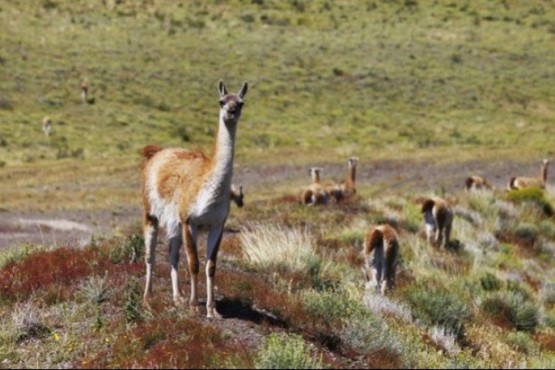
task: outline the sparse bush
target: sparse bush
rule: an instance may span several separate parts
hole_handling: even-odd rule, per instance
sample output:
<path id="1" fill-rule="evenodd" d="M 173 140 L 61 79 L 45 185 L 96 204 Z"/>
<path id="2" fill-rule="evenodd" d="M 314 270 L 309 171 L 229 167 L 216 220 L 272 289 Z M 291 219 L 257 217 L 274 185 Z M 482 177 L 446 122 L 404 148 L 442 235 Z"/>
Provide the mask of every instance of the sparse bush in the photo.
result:
<path id="1" fill-rule="evenodd" d="M 318 369 L 323 367 L 322 359 L 314 359 L 302 337 L 294 334 L 288 335 L 281 335 L 273 333 L 268 336 L 266 345 L 258 354 L 255 363 L 255 368 L 262 369 Z"/>
<path id="2" fill-rule="evenodd" d="M 481 304 L 481 308 L 490 314 L 503 320 L 518 330 L 527 331 L 533 331 L 537 326 L 539 322 L 539 311 L 537 306 L 532 303 L 524 301 L 524 300 L 521 294 L 510 291 L 501 291 L 499 292 L 492 293 L 485 298 Z"/>
<path id="3" fill-rule="evenodd" d="M 400 360 L 403 356 L 405 352 L 404 346 L 389 328 L 383 320 L 368 312 L 357 315 L 345 321 L 345 325 L 340 334 L 341 341 L 359 353 L 365 355 L 379 352 L 386 353 Z"/>
<path id="4" fill-rule="evenodd" d="M 139 235 L 129 235 L 125 241 L 117 243 L 114 247 L 109 250 L 109 257 L 111 262 L 115 264 L 121 263 L 123 262 L 134 263 L 140 260 L 144 257 L 145 251 L 144 242 L 144 238 Z"/>
<path id="5" fill-rule="evenodd" d="M 538 351 L 537 346 L 534 341 L 529 334 L 522 332 L 516 331 L 518 332 L 510 332 L 507 337 L 507 344 L 514 348 L 518 351 L 529 355 L 534 353 Z"/>
<path id="6" fill-rule="evenodd" d="M 537 187 L 527 187 L 529 188 L 511 190 L 507 195 L 507 199 L 517 204 L 527 203 L 532 204 L 539 208 L 544 214 L 551 217 L 554 213 L 553 207 L 551 205 L 545 198 L 543 190 Z"/>
<path id="7" fill-rule="evenodd" d="M 24 244 L 17 247 L 12 248 L 9 250 L 5 251 L 0 254 L 0 269 L 10 264 L 14 264 L 22 260 L 26 257 L 33 251 L 38 251 L 36 250 L 42 248 L 34 246 L 28 244 Z"/>
<path id="8" fill-rule="evenodd" d="M 313 290 L 308 290 L 303 292 L 303 302 L 305 307 L 310 314 L 321 318 L 323 321 L 331 323 L 331 322 L 352 316 L 358 311 L 359 312 L 363 309 L 361 305 L 349 298 L 346 292 L 338 290 L 332 290 L 320 292 Z"/>
<path id="9" fill-rule="evenodd" d="M 123 311 L 127 322 L 137 322 L 142 320 L 143 316 L 140 307 L 142 295 L 141 292 L 141 286 L 139 281 L 136 277 L 132 277 L 126 285 L 124 293 Z"/>
<path id="10" fill-rule="evenodd" d="M 539 232 L 538 228 L 536 225 L 529 223 L 522 223 L 517 226 L 517 227 L 514 232 L 517 237 L 526 241 L 531 242 L 535 241 L 538 236 Z"/>
<path id="11" fill-rule="evenodd" d="M 31 302 L 30 301 L 16 305 L 12 313 L 12 323 L 14 330 L 12 333 L 13 338 L 17 343 L 33 338 L 41 338 L 49 334 L 51 330 L 41 322 L 39 308 Z"/>
<path id="12" fill-rule="evenodd" d="M 457 337 L 442 327 L 435 326 L 431 328 L 429 336 L 434 343 L 444 350 L 447 354 L 451 355 L 455 355 L 460 352 L 460 349 L 456 342 Z"/>
<path id="13" fill-rule="evenodd" d="M 551 282 L 545 282 L 542 286 L 539 293 L 541 301 L 545 306 L 552 307 L 555 303 L 555 283 Z"/>
<path id="14" fill-rule="evenodd" d="M 270 266 L 276 267 L 283 266 L 293 271 L 306 271 L 308 263 L 314 264 L 314 258 L 318 258 L 313 247 L 314 243 L 314 239 L 307 229 L 302 230 L 296 229 L 289 229 L 278 224 L 264 223 L 250 223 L 242 232 L 240 237 L 244 252 L 250 262 L 264 269 Z"/>
<path id="15" fill-rule="evenodd" d="M 396 318 L 401 320 L 406 323 L 412 323 L 412 313 L 410 309 L 405 305 L 395 301 L 387 296 L 383 296 L 376 294 L 373 292 L 367 291 L 363 298 L 364 303 L 367 308 L 372 312 L 377 315 L 382 316 L 392 316 Z"/>
<path id="16" fill-rule="evenodd" d="M 107 285 L 107 274 L 102 277 L 98 276 L 93 276 L 87 279 L 81 283 L 80 290 L 82 296 L 88 301 L 96 305 L 98 305 L 107 300 L 109 292 Z"/>
<path id="17" fill-rule="evenodd" d="M 447 291 L 439 289 L 431 289 L 428 287 L 420 286 L 408 291 L 407 298 L 413 309 L 412 311 L 417 319 L 431 326 L 439 326 L 444 327 L 446 331 L 456 336 L 459 341 L 465 339 L 465 330 L 464 325 L 466 321 L 470 319 L 470 312 L 466 304 L 453 294 Z"/>
<path id="18" fill-rule="evenodd" d="M 485 232 L 480 232 L 478 236 L 478 242 L 481 247 L 487 249 L 496 249 L 499 247 L 499 243 L 496 237 L 492 233 L 484 231 Z"/>
<path id="19" fill-rule="evenodd" d="M 542 319 L 542 323 L 546 326 L 550 328 L 555 328 L 555 315 L 551 313 L 547 313 L 543 315 Z"/>
<path id="20" fill-rule="evenodd" d="M 540 229 L 542 234 L 545 238 L 551 239 L 555 239 L 555 224 L 552 220 L 546 219 L 541 222 L 539 226 Z"/>
<path id="21" fill-rule="evenodd" d="M 514 292 L 518 294 L 522 297 L 522 299 L 526 301 L 531 300 L 534 294 L 530 287 L 526 286 L 528 285 L 523 284 L 517 280 L 508 280 L 507 283 L 507 290 Z"/>
<path id="22" fill-rule="evenodd" d="M 487 291 L 496 291 L 502 288 L 502 283 L 500 279 L 499 279 L 494 275 L 488 272 L 483 276 L 480 279 L 480 283 L 483 289 Z"/>

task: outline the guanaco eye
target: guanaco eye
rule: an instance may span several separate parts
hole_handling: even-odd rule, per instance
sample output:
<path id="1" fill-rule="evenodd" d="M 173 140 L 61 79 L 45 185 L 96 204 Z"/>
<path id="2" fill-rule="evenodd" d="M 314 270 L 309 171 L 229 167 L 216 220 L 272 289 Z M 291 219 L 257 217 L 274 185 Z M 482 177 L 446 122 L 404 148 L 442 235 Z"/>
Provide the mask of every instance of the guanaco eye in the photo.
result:
<path id="1" fill-rule="evenodd" d="M 223 100 L 220 100 L 219 103 L 220 103 L 220 107 L 222 107 L 227 103 Z"/>

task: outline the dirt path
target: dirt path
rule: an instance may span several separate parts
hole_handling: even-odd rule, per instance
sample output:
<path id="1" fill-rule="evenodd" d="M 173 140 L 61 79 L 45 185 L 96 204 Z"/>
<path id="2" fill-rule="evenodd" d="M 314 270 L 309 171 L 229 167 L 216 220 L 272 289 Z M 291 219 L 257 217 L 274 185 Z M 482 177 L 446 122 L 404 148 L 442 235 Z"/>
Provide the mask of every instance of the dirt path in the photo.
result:
<path id="1" fill-rule="evenodd" d="M 483 161 L 479 160 L 457 163 L 439 164 L 417 161 L 382 160 L 366 162 L 361 159 L 357 171 L 357 182 L 360 187 L 372 186 L 390 193 L 416 192 L 434 192 L 442 190 L 448 193 L 462 191 L 467 175 L 476 174 L 484 176 L 497 188 L 505 188 L 511 175 L 518 174 L 529 176 L 538 176 L 540 163 L 528 162 L 519 163 L 512 161 Z M 136 206 L 115 212 L 109 210 L 97 211 L 81 211 L 23 212 L 10 211 L 0 212 L 0 250 L 25 243 L 54 245 L 84 245 L 90 240 L 91 236 L 108 237 L 118 234 L 139 230 L 142 210 Z M 234 182 L 244 184 L 247 194 L 255 194 L 274 187 L 291 185 L 291 191 L 295 192 L 299 184 L 305 184 L 308 179 L 307 166 L 270 165 L 259 166 L 238 166 L 234 174 Z M 346 164 L 314 163 L 324 168 L 323 179 L 344 179 L 346 172 Z"/>

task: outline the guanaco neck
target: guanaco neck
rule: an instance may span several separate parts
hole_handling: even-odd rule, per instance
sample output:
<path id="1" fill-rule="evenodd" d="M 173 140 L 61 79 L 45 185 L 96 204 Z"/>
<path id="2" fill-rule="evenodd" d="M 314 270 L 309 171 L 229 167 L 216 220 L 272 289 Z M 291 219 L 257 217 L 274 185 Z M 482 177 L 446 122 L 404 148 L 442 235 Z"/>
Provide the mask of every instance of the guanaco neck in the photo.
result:
<path id="1" fill-rule="evenodd" d="M 217 184 L 218 192 L 229 195 L 229 190 L 231 186 L 231 182 L 233 173 L 234 147 L 236 132 L 237 122 L 226 123 L 223 118 L 223 113 L 221 110 L 220 115 L 219 124 L 213 151 L 210 175 L 210 183 Z"/>
<path id="2" fill-rule="evenodd" d="M 541 178 L 543 182 L 543 184 L 545 184 L 547 179 L 547 171 L 548 163 L 550 162 L 545 161 L 542 163 L 541 174 Z"/>
<path id="3" fill-rule="evenodd" d="M 315 183 L 320 183 L 320 174 L 318 170 L 312 170 L 311 172 L 312 178 L 312 182 Z"/>
<path id="4" fill-rule="evenodd" d="M 356 164 L 349 162 L 349 168 L 348 179 L 351 184 L 355 184 L 356 178 Z"/>

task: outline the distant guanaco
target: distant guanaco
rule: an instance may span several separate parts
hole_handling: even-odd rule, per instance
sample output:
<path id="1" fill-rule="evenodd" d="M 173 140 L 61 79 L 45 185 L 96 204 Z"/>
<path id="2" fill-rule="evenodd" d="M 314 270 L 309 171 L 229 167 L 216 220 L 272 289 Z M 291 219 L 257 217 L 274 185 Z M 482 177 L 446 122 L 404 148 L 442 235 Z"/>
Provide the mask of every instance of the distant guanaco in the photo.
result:
<path id="1" fill-rule="evenodd" d="M 466 190 L 481 189 L 492 189 L 491 185 L 486 179 L 482 177 L 477 175 L 473 175 L 468 177 L 465 182 L 466 188 Z"/>
<path id="2" fill-rule="evenodd" d="M 303 192 L 301 196 L 301 203 L 309 205 L 326 204 L 329 202 L 329 194 L 321 183 L 320 178 L 320 173 L 323 169 L 319 167 L 311 167 L 309 170 L 309 175 L 311 176 L 312 182 Z"/>
<path id="3" fill-rule="evenodd" d="M 543 159 L 541 164 L 540 175 L 539 177 L 512 177 L 509 182 L 508 187 L 509 190 L 516 189 L 521 189 L 534 186 L 534 187 L 545 188 L 547 179 L 548 166 L 550 162 L 548 159 Z"/>
<path id="4" fill-rule="evenodd" d="M 52 121 L 49 117 L 45 117 L 42 122 L 42 125 L 43 131 L 47 137 L 48 136 L 49 136 L 51 131 Z"/>
<path id="5" fill-rule="evenodd" d="M 81 83 L 81 99 L 83 103 L 85 103 L 87 102 L 88 92 L 88 82 L 85 78 Z"/>
<path id="6" fill-rule="evenodd" d="M 427 239 L 431 244 L 445 248 L 449 245 L 450 237 L 454 215 L 452 207 L 448 201 L 439 197 L 433 197 L 425 200 L 422 205 L 421 211 L 424 215 L 424 219 Z"/>
<path id="7" fill-rule="evenodd" d="M 355 194 L 356 194 L 356 168 L 359 158 L 357 157 L 349 157 L 348 160 L 348 171 L 346 179 L 337 184 L 328 185 L 327 189 L 331 196 L 333 196 L 337 202 L 348 198 Z"/>

